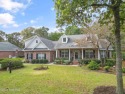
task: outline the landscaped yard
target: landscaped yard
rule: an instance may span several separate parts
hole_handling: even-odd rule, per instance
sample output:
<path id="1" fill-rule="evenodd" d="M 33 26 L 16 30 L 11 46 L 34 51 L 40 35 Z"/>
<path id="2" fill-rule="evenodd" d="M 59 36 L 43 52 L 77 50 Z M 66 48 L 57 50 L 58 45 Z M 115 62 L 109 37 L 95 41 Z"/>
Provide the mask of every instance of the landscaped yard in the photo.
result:
<path id="1" fill-rule="evenodd" d="M 14 70 L 13 69 L 12 74 L 8 74 L 10 73 L 6 71 L 0 71 L 0 94 L 92 94 L 94 88 L 101 85 L 116 85 L 116 79 L 115 75 L 111 74 L 101 73 L 88 70 L 82 68 L 77 66 L 72 66 L 64 65 L 66 66 L 58 65 L 49 65 L 49 69 L 47 70 L 32 70 L 35 68 L 41 65 L 25 64 L 25 67 L 20 69 Z M 125 77 L 124 78 L 125 80 Z"/>

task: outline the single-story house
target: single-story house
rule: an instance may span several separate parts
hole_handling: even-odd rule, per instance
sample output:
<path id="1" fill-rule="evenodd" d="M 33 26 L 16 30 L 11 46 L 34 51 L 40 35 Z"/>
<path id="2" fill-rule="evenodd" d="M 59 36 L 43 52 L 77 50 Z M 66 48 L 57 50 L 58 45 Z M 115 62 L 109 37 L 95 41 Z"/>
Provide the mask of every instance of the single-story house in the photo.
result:
<path id="1" fill-rule="evenodd" d="M 9 42 L 0 42 L 0 58 L 9 58 L 13 57 L 24 56 L 24 53 L 21 48 L 17 47 L 16 45 L 12 44 Z"/>
<path id="2" fill-rule="evenodd" d="M 48 59 L 49 62 L 51 62 L 56 58 L 67 58 L 69 60 L 78 61 L 78 59 L 97 59 L 104 58 L 106 54 L 107 51 L 108 55 L 107 58 L 112 58 L 112 53 L 113 49 L 109 42 L 105 39 L 98 39 L 98 37 L 95 33 L 95 35 L 84 34 L 76 35 L 65 35 L 65 34 L 61 36 L 58 41 L 52 41 L 45 38 L 44 38 L 37 36 L 38 35 L 32 37 L 25 40 L 25 47 L 24 49 L 25 59 L 31 60 L 34 59 Z"/>

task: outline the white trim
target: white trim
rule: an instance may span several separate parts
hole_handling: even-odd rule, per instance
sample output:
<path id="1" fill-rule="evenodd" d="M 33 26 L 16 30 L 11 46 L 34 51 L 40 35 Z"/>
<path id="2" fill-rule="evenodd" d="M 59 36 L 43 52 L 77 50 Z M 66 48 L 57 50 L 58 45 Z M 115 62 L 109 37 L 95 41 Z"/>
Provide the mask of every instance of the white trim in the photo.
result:
<path id="1" fill-rule="evenodd" d="M 82 60 L 83 58 L 83 48 L 82 50 Z"/>
<path id="2" fill-rule="evenodd" d="M 100 60 L 100 50 L 98 48 L 98 60 Z"/>
<path id="3" fill-rule="evenodd" d="M 56 50 L 56 58 L 58 58 L 58 50 Z"/>
<path id="4" fill-rule="evenodd" d="M 29 43 L 30 45 L 37 36 L 38 38 L 37 34 L 35 37 L 34 35 L 32 41 L 30 41 L 24 49 L 28 47 L 29 45 Z M 29 37 L 28 41 L 30 39 Z"/>
<path id="5" fill-rule="evenodd" d="M 69 61 L 71 56 L 70 55 L 70 48 L 69 51 Z"/>

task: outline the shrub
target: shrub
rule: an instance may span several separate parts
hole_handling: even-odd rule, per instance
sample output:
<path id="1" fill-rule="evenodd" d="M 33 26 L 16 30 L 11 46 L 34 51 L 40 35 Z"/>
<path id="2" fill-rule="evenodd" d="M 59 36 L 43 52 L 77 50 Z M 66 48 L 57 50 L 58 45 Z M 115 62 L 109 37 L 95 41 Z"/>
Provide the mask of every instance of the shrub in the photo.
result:
<path id="1" fill-rule="evenodd" d="M 99 64 L 98 64 L 94 61 L 92 60 L 87 66 L 89 69 L 94 70 L 98 70 L 99 68 Z"/>
<path id="2" fill-rule="evenodd" d="M 68 65 L 72 62 L 69 60 L 64 60 L 63 64 Z"/>
<path id="3" fill-rule="evenodd" d="M 31 62 L 32 64 L 36 63 L 36 59 L 32 59 Z"/>
<path id="4" fill-rule="evenodd" d="M 10 58 L 12 59 L 8 58 L 6 58 L 2 60 L 1 59 L 0 64 L 2 64 L 1 68 L 2 66 L 2 69 L 6 69 L 8 67 L 8 63 L 11 62 L 12 63 L 12 67 L 13 69 L 23 67 L 23 64 L 22 59 L 18 58 Z"/>
<path id="5" fill-rule="evenodd" d="M 89 59 L 81 59 L 80 61 L 79 59 L 79 63 L 82 65 L 85 64 L 85 65 L 90 63 L 92 61 Z M 94 61 L 98 64 L 102 63 L 101 62 L 101 60 L 95 59 L 92 60 Z"/>
<path id="6" fill-rule="evenodd" d="M 125 52 L 122 52 L 122 59 L 125 60 Z"/>
<path id="7" fill-rule="evenodd" d="M 86 59 L 83 59 L 79 60 L 79 62 L 81 65 L 88 64 L 90 64 L 88 63 L 92 61 L 87 59 Z"/>
<path id="8" fill-rule="evenodd" d="M 106 72 L 108 72 L 110 68 L 110 66 L 105 66 L 104 68 Z"/>
<path id="9" fill-rule="evenodd" d="M 41 60 L 37 59 L 33 59 L 33 60 L 30 62 L 34 64 L 34 63 L 38 64 L 39 63 L 43 64 L 48 63 L 48 60 L 46 59 L 39 59 Z"/>
<path id="10" fill-rule="evenodd" d="M 116 64 L 116 60 L 112 59 L 107 59 L 106 62 L 106 64 L 104 65 L 112 67 L 113 66 Z"/>
<path id="11" fill-rule="evenodd" d="M 125 68 L 122 68 L 122 72 L 125 73 Z"/>

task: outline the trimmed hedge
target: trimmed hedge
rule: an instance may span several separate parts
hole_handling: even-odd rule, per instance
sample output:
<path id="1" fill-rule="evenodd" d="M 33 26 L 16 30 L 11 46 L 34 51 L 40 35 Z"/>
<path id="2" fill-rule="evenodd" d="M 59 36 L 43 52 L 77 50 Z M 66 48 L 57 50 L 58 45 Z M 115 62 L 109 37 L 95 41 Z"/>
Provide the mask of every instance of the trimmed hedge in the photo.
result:
<path id="1" fill-rule="evenodd" d="M 112 59 L 107 59 L 106 62 L 105 66 L 109 66 L 112 67 L 116 64 L 116 60 Z"/>
<path id="2" fill-rule="evenodd" d="M 54 61 L 55 64 L 63 64 L 68 65 L 72 62 L 66 58 L 56 58 Z"/>
<path id="3" fill-rule="evenodd" d="M 34 59 L 30 62 L 33 64 L 44 64 L 48 63 L 48 60 L 46 59 L 39 59 L 41 60 L 37 59 Z"/>
<path id="4" fill-rule="evenodd" d="M 79 62 L 82 66 L 83 65 L 85 64 L 85 65 L 90 63 L 92 61 L 90 59 L 83 59 L 79 60 Z M 98 64 L 102 63 L 101 62 L 101 60 L 96 59 L 92 59 L 93 62 L 94 61 Z"/>
<path id="5" fill-rule="evenodd" d="M 10 62 L 12 63 L 12 68 L 14 69 L 23 67 L 23 63 L 21 58 L 6 58 L 2 60 L 1 59 L 0 64 L 2 64 L 1 68 L 3 69 L 7 69 L 9 61 Z"/>

